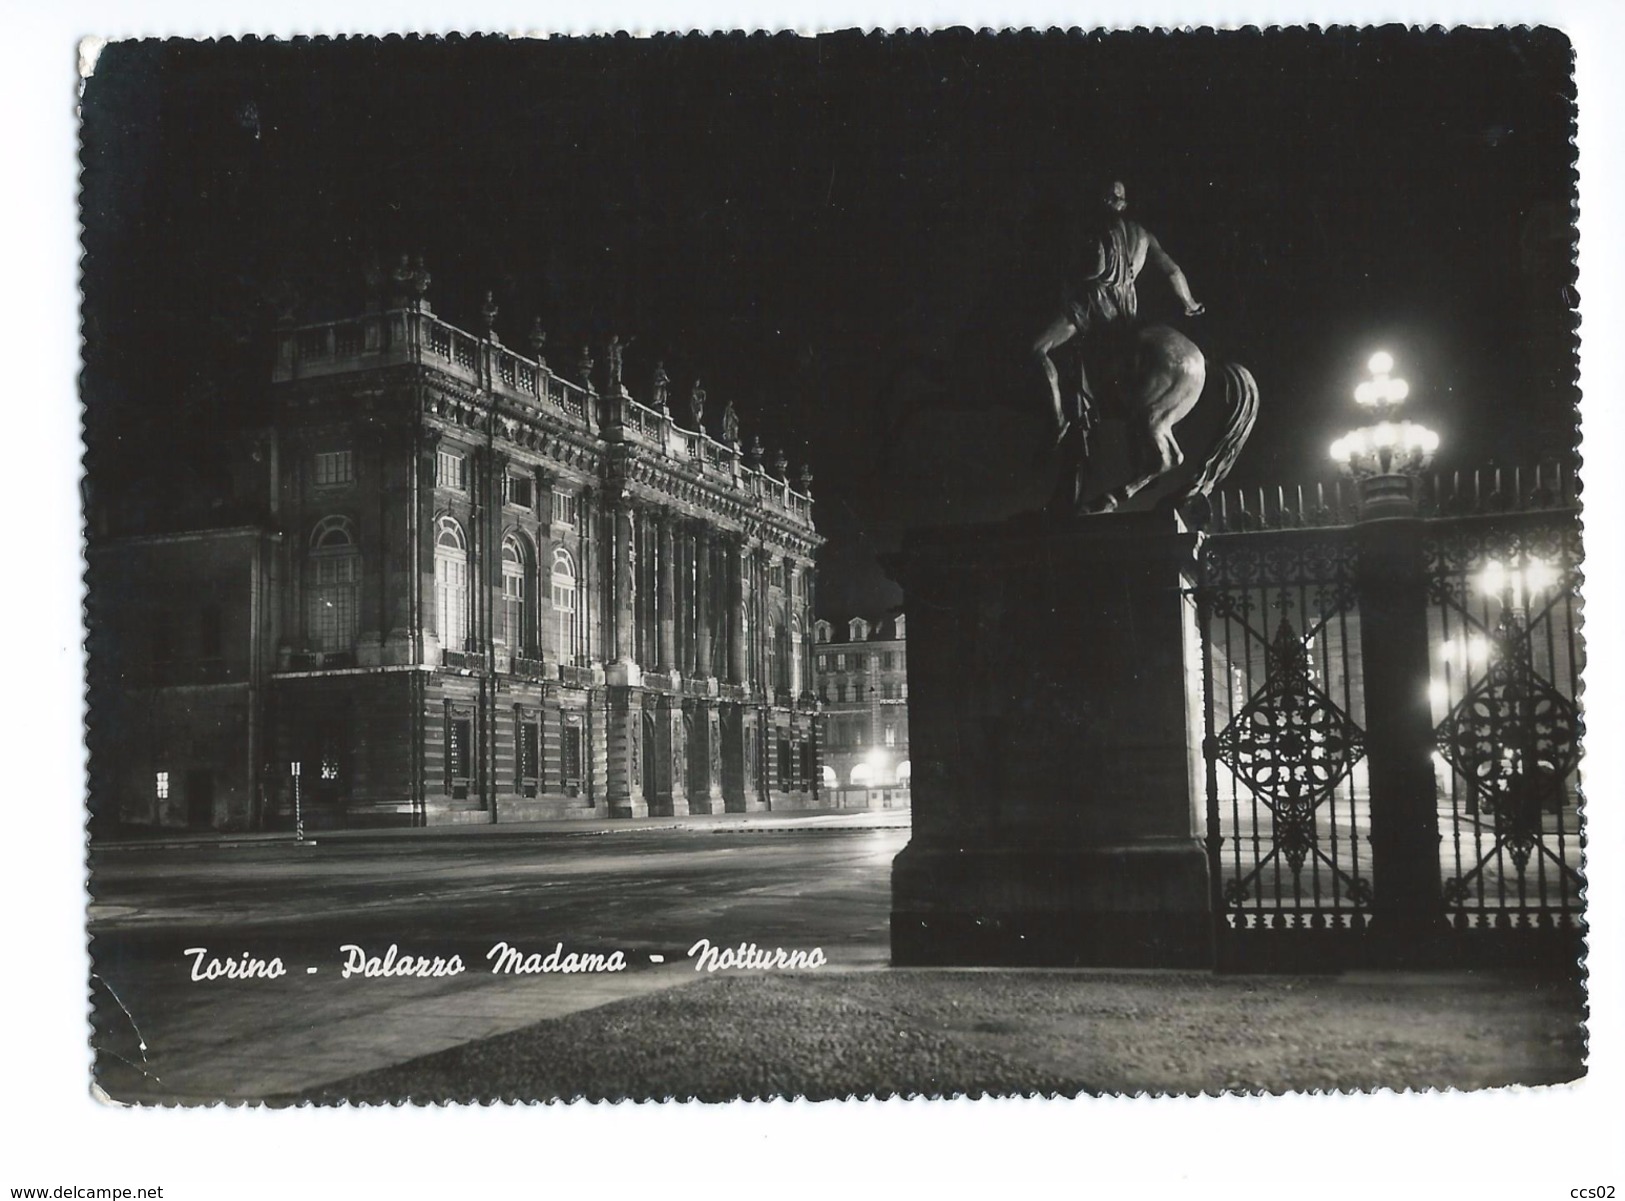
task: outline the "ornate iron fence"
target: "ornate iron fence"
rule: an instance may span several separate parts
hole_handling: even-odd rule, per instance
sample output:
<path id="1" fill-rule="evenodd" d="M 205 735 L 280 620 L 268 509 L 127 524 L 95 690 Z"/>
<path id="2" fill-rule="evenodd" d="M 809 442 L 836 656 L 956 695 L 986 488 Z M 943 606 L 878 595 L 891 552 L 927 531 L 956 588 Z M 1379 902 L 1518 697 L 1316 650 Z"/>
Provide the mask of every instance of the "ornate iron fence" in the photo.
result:
<path id="1" fill-rule="evenodd" d="M 1575 928 L 1580 920 L 1582 887 L 1579 813 L 1581 720 L 1576 701 L 1582 654 L 1578 638 L 1579 528 L 1574 515 L 1554 513 L 1430 521 L 1424 544 L 1428 578 L 1430 641 L 1436 649 L 1429 685 L 1435 728 L 1442 848 L 1443 896 L 1447 919 L 1457 930 Z"/>
<path id="2" fill-rule="evenodd" d="M 1205 752 L 1210 863 L 1221 941 L 1269 932 L 1295 939 L 1363 931 L 1371 918 L 1369 799 L 1363 767 L 1365 744 L 1354 548 L 1345 531 L 1290 531 L 1211 538 L 1203 547 L 1198 597 L 1204 644 Z"/>
<path id="3" fill-rule="evenodd" d="M 1231 966 L 1506 960 L 1536 951 L 1576 955 L 1582 911 L 1578 684 L 1583 655 L 1578 630 L 1579 528 L 1572 509 L 1554 508 L 1405 522 L 1225 533 L 1204 540 L 1195 591 L 1202 641 L 1200 685 L 1209 854 L 1221 963 Z M 1366 713 L 1368 678 L 1381 695 L 1382 738 L 1374 738 Z M 1432 799 L 1421 758 L 1432 748 Z"/>

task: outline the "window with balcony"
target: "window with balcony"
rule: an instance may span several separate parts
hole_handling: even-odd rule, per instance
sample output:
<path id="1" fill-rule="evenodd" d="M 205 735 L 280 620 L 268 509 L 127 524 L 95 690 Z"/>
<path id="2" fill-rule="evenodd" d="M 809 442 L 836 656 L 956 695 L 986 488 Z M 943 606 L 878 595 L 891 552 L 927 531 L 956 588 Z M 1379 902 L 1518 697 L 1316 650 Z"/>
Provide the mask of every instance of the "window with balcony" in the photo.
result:
<path id="1" fill-rule="evenodd" d="M 307 561 L 307 638 L 311 649 L 325 653 L 352 651 L 357 638 L 359 612 L 360 556 L 353 524 L 347 516 L 331 515 L 318 522 L 311 535 Z"/>
<path id="2" fill-rule="evenodd" d="M 533 627 L 529 598 L 534 559 L 528 540 L 522 534 L 512 533 L 504 538 L 502 545 L 502 635 L 508 648 L 515 654 L 526 655 L 532 648 L 531 631 Z"/>
<path id="3" fill-rule="evenodd" d="M 566 547 L 555 547 L 551 566 L 550 581 L 550 597 L 557 624 L 557 653 L 560 663 L 573 663 L 575 659 L 576 609 L 577 575 L 574 561 Z"/>
<path id="4" fill-rule="evenodd" d="M 445 650 L 465 651 L 468 638 L 469 586 L 467 544 L 462 530 L 456 519 L 444 514 L 436 521 L 436 541 L 434 555 L 436 616 L 439 636 Z"/>

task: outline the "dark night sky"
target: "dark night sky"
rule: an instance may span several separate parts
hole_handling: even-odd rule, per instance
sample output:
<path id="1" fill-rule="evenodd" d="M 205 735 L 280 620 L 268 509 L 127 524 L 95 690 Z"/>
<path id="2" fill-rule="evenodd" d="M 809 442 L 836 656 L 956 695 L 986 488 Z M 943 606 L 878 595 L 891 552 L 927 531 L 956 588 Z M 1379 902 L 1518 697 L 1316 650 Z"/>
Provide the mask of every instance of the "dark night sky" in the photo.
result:
<path id="1" fill-rule="evenodd" d="M 1004 514 L 1032 504 L 1043 405 L 1024 352 L 1058 296 L 1056 247 L 1076 206 L 1104 171 L 1126 179 L 1132 209 L 1181 264 L 1209 314 L 1179 324 L 1213 357 L 1246 363 L 1261 383 L 1263 413 L 1236 480 L 1270 484 L 1325 476 L 1325 446 L 1353 417 L 1349 391 L 1373 348 L 1391 349 L 1413 386 L 1412 413 L 1444 434 L 1443 466 L 1527 462 L 1564 445 L 1573 385 L 1567 337 L 1571 98 L 1568 44 L 1552 33 L 1391 33 L 1065 37 L 652 39 L 535 42 L 145 43 L 109 46 L 85 95 L 86 390 L 94 479 L 107 493 L 140 486 L 109 447 L 161 448 L 164 472 L 187 471 L 186 440 L 208 433 L 187 402 L 213 396 L 250 419 L 269 379 L 268 292 L 279 279 L 295 282 L 314 317 L 356 304 L 365 261 L 421 251 L 435 278 L 429 297 L 439 315 L 468 329 L 489 287 L 502 308 L 497 331 L 516 346 L 538 312 L 553 335 L 555 367 L 573 363 L 582 338 L 633 332 L 627 375 L 636 392 L 662 356 L 681 390 L 699 373 L 717 410 L 733 398 L 747 431 L 815 466 L 819 525 L 830 538 L 820 585 L 830 612 L 895 600 L 871 559 L 909 524 Z M 1148 275 L 1140 285 L 1147 316 L 1175 318 L 1165 284 Z"/>

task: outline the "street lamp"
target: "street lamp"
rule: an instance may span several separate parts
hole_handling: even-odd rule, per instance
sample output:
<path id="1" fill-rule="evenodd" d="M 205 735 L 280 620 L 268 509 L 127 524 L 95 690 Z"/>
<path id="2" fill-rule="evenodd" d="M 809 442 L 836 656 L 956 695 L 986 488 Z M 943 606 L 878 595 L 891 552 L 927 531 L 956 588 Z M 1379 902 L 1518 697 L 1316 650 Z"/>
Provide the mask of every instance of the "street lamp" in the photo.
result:
<path id="1" fill-rule="evenodd" d="M 1410 392 L 1407 380 L 1393 376 L 1394 359 L 1385 351 L 1377 351 L 1367 363 L 1371 376 L 1353 390 L 1356 403 L 1376 420 L 1351 431 L 1331 444 L 1329 456 L 1356 480 L 1362 519 L 1415 515 L 1418 480 L 1431 461 L 1440 441 L 1436 432 L 1420 424 L 1395 417 Z"/>

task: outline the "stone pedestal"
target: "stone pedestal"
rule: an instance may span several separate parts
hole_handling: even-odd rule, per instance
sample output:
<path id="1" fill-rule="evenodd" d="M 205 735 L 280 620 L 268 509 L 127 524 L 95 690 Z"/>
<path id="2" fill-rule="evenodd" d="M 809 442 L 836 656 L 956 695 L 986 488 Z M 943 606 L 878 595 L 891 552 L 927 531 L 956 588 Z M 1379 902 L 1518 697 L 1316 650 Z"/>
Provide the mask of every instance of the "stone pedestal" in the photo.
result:
<path id="1" fill-rule="evenodd" d="M 1200 707 L 1186 685 L 1200 670 L 1193 603 L 1186 596 L 1197 540 L 1165 512 L 1059 521 L 1026 518 L 1004 524 L 918 532 L 887 565 L 903 585 L 908 615 L 913 838 L 893 866 L 892 954 L 894 963 L 1208 967 L 1215 957 L 1207 858 L 1200 837 Z"/>

